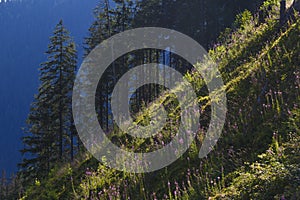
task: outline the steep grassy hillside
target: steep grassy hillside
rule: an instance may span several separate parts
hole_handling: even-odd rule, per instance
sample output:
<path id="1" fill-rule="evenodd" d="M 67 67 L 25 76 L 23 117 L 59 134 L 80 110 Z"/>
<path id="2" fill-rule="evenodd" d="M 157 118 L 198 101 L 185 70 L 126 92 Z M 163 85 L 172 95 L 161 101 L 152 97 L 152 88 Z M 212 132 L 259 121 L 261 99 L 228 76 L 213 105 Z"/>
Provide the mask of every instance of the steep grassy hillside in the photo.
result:
<path id="1" fill-rule="evenodd" d="M 283 26 L 279 26 L 279 15 L 277 5 L 267 10 L 268 4 L 260 8 L 266 12 L 265 22 L 261 23 L 247 11 L 237 17 L 234 30 L 227 30 L 220 37 L 219 43 L 208 53 L 217 62 L 225 84 L 223 90 L 227 92 L 228 106 L 227 120 L 222 135 L 217 145 L 205 159 L 198 159 L 198 152 L 204 137 L 209 120 L 211 99 L 207 97 L 207 91 L 200 74 L 194 72 L 186 75 L 187 79 L 192 83 L 199 96 L 199 102 L 203 111 L 202 118 L 203 126 L 197 134 L 196 140 L 185 154 L 173 164 L 165 168 L 155 172 L 143 174 L 133 174 L 122 172 L 107 168 L 94 159 L 87 153 L 77 158 L 73 163 L 58 165 L 56 169 L 52 171 L 47 179 L 41 181 L 38 176 L 34 183 L 26 188 L 22 199 L 161 199 L 277 199 L 284 195 L 286 199 L 297 199 L 300 195 L 300 152 L 299 148 L 300 138 L 300 47 L 300 20 L 298 16 Z M 116 130 L 112 137 L 121 145 L 134 146 L 136 150 L 143 150 L 150 151 L 161 146 L 161 141 L 172 133 L 175 124 L 171 124 L 160 133 L 161 137 L 133 141 L 123 136 Z M 178 109 L 171 93 L 165 93 L 156 101 L 163 104 L 170 109 L 169 117 L 175 120 L 178 115 Z M 137 118 L 137 123 L 141 123 L 148 117 L 142 113 Z"/>

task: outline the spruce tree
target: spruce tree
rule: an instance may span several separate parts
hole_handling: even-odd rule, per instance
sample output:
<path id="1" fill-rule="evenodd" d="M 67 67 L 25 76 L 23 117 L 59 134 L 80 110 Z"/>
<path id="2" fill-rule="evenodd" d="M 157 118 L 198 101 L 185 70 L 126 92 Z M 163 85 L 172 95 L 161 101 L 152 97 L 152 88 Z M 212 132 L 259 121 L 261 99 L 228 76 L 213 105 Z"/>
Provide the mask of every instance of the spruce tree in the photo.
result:
<path id="1" fill-rule="evenodd" d="M 25 155 L 23 161 L 20 165 L 23 173 L 28 173 L 24 176 L 31 178 L 38 177 L 42 177 L 47 174 L 55 162 L 65 160 L 73 159 L 74 152 L 73 147 L 73 140 L 75 133 L 74 125 L 72 115 L 71 94 L 75 75 L 77 54 L 74 42 L 69 35 L 69 33 L 63 25 L 62 19 L 56 26 L 52 37 L 50 37 L 50 43 L 46 52 L 48 58 L 47 61 L 41 64 L 40 73 L 40 86 L 37 94 L 31 106 L 29 115 L 26 122 L 28 126 L 25 128 L 26 136 L 23 137 L 24 149 L 20 151 Z"/>

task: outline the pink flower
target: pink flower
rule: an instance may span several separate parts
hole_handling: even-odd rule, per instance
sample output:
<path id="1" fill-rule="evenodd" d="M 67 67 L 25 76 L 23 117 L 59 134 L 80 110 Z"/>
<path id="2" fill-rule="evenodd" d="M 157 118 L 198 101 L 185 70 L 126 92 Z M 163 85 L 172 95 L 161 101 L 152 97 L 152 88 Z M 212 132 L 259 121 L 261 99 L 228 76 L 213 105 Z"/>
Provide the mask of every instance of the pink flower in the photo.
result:
<path id="1" fill-rule="evenodd" d="M 87 168 L 85 174 L 88 175 L 92 175 L 92 173 L 89 168 Z"/>
<path id="2" fill-rule="evenodd" d="M 182 143 L 184 142 L 182 138 L 180 138 L 179 141 L 180 144 L 184 144 Z"/>

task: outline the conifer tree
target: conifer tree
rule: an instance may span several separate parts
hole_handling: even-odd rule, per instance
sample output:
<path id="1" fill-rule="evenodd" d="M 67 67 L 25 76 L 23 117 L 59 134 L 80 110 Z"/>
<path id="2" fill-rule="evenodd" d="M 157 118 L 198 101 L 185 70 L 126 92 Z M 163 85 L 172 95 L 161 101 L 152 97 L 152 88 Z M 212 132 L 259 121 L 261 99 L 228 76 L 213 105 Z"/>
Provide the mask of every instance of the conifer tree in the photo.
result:
<path id="1" fill-rule="evenodd" d="M 130 0 L 114 0 L 115 6 L 113 7 L 110 6 L 110 1 L 105 0 L 100 2 L 94 10 L 94 14 L 95 20 L 89 29 L 89 34 L 87 38 L 85 38 L 85 51 L 86 55 L 99 44 L 104 40 L 115 34 L 116 34 L 132 27 L 132 22 L 135 4 Z M 128 59 L 124 58 L 120 60 L 113 63 L 102 77 L 99 82 L 97 90 L 96 99 L 97 105 L 100 105 L 96 109 L 98 114 L 99 122 L 102 128 L 108 132 L 110 128 L 112 120 L 111 114 L 110 103 L 110 94 L 118 78 L 125 71 L 123 63 Z"/>
<path id="2" fill-rule="evenodd" d="M 59 161 L 73 159 L 74 152 L 73 148 L 74 128 L 71 106 L 71 93 L 75 76 L 77 54 L 74 43 L 63 25 L 62 19 L 56 26 L 52 37 L 50 37 L 50 43 L 46 52 L 48 60 L 41 64 L 40 73 L 40 86 L 37 94 L 31 106 L 29 115 L 26 122 L 28 127 L 24 128 L 27 136 L 23 137 L 24 149 L 20 151 L 26 156 L 20 165 L 24 173 L 28 173 L 24 176 L 31 178 L 45 176 L 52 166 L 54 162 Z"/>

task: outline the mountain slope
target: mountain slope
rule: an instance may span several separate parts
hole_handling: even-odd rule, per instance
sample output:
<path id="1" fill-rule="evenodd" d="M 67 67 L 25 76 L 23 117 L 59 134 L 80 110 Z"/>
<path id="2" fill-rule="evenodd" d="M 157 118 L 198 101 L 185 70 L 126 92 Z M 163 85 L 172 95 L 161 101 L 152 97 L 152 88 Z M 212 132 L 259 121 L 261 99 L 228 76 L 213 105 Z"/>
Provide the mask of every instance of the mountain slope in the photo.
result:
<path id="1" fill-rule="evenodd" d="M 131 174 L 107 168 L 98 162 L 88 154 L 79 156 L 74 163 L 58 165 L 45 180 L 36 179 L 32 186 L 28 187 L 23 195 L 23 199 L 184 199 L 275 199 L 283 195 L 288 199 L 296 199 L 300 191 L 299 158 L 299 145 L 300 67 L 299 53 L 300 49 L 300 21 L 298 17 L 281 28 L 278 18 L 279 14 L 277 5 L 270 10 L 267 5 L 263 9 L 268 10 L 268 16 L 263 24 L 249 13 L 245 12 L 237 17 L 238 28 L 233 31 L 226 31 L 220 38 L 220 44 L 210 51 L 211 57 L 218 62 L 221 73 L 225 83 L 224 89 L 227 93 L 228 103 L 228 114 L 222 137 L 215 148 L 206 159 L 198 159 L 198 152 L 205 133 L 201 129 L 197 135 L 197 142 L 193 143 L 188 152 L 173 164 L 156 172 L 144 174 Z M 186 76 L 199 93 L 199 101 L 206 112 L 210 105 L 210 101 L 203 91 L 204 85 L 200 75 L 194 72 Z M 154 145 L 155 141 L 141 141 L 137 142 L 141 149 Z M 169 99 L 172 95 L 167 94 L 159 99 Z M 163 105 L 167 106 L 173 103 L 167 100 Z M 142 114 L 138 120 L 144 119 Z M 203 117 L 210 115 L 205 112 Z M 126 138 L 120 138 L 125 142 Z"/>

